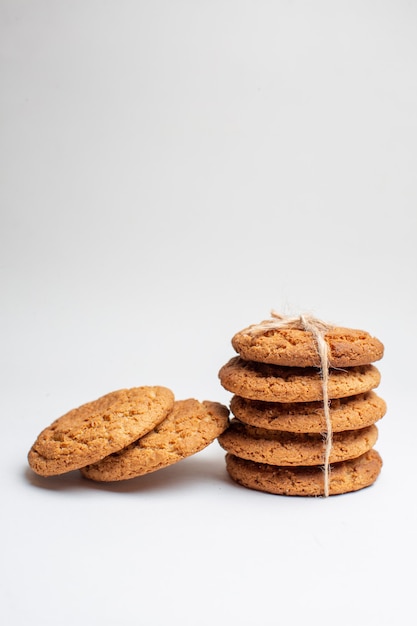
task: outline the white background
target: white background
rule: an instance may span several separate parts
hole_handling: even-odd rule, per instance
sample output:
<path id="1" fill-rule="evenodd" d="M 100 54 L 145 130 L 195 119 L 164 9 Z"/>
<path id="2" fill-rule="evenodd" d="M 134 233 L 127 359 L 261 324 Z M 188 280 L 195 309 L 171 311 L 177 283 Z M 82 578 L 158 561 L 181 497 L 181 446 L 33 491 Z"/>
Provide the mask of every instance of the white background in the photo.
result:
<path id="1" fill-rule="evenodd" d="M 1 91 L 0 196 L 1 346 L 1 494 L 0 619 L 9 626 L 138 625 L 142 626 L 235 624 L 384 625 L 416 623 L 416 413 L 415 409 L 416 331 L 417 3 L 412 1 L 191 0 L 187 1 L 0 0 Z M 379 392 L 389 405 L 377 446 L 385 465 L 375 486 L 357 493 L 326 499 L 286 498 L 247 490 L 232 483 L 225 473 L 224 454 L 216 442 L 200 454 L 147 477 L 111 486 L 88 483 L 75 472 L 61 478 L 39 479 L 27 469 L 26 454 L 40 430 L 69 409 L 119 388 L 158 383 L 172 388 L 178 398 L 194 397 L 229 402 L 230 396 L 218 383 L 217 370 L 234 354 L 229 340 L 237 330 L 268 317 L 271 307 L 285 313 L 310 312 L 329 321 L 370 331 L 386 345 Z"/>

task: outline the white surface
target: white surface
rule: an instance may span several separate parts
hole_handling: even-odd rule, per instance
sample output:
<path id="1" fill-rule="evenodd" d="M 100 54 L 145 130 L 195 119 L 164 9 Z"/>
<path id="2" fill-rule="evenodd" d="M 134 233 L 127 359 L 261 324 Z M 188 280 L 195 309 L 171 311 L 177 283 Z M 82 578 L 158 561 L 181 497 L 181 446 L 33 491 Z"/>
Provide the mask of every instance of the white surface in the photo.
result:
<path id="1" fill-rule="evenodd" d="M 415 397 L 416 329 L 417 6 L 414 2 L 185 1 L 2 1 L 0 5 L 1 79 L 1 360 L 2 480 L 0 618 L 8 626 L 113 624 L 146 626 L 234 624 L 415 625 L 416 500 L 415 459 L 416 424 Z M 223 453 L 217 444 L 173 467 L 123 485 L 99 486 L 83 481 L 76 473 L 50 480 L 37 479 L 26 467 L 26 454 L 40 430 L 69 409 L 119 387 L 165 383 L 181 398 L 230 400 L 217 381 L 217 369 L 233 355 L 229 339 L 239 328 L 267 317 L 271 307 L 290 314 L 308 310 L 329 321 L 369 330 L 386 343 L 380 392 L 389 404 L 377 447 L 384 459 L 383 473 L 372 489 L 326 500 L 274 497 L 237 487 L 225 475 Z"/>

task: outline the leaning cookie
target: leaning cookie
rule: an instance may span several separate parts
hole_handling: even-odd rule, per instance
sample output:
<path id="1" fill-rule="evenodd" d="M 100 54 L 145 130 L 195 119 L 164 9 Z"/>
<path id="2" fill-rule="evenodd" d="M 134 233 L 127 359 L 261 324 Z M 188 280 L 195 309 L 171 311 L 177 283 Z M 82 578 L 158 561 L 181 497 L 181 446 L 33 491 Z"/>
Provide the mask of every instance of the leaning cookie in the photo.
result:
<path id="1" fill-rule="evenodd" d="M 311 466 L 323 464 L 324 458 L 324 445 L 322 435 L 314 433 L 304 434 L 269 430 L 246 425 L 241 423 L 238 419 L 233 419 L 226 431 L 221 434 L 218 439 L 219 444 L 228 452 L 240 458 L 271 465 L 288 466 Z M 335 433 L 333 437 L 329 462 L 334 463 L 344 461 L 360 456 L 372 448 L 377 441 L 378 431 L 374 424 L 365 428 L 343 432 Z"/>
<path id="2" fill-rule="evenodd" d="M 173 409 L 161 424 L 149 433 L 121 451 L 111 455 L 97 463 L 81 469 L 82 474 L 87 478 L 97 481 L 118 481 L 132 478 L 150 473 L 173 464 L 202 450 L 215 440 L 228 427 L 228 418 L 229 412 L 227 407 L 215 402 L 205 401 L 201 403 L 194 399 L 189 399 L 175 402 Z"/>
<path id="3" fill-rule="evenodd" d="M 226 456 L 226 465 L 227 471 L 233 480 L 244 487 L 272 494 L 292 496 L 320 496 L 324 495 L 323 467 L 314 466 L 310 467 L 282 467 L 241 459 L 229 453 Z M 379 476 L 382 466 L 382 459 L 376 450 L 372 449 L 359 457 L 332 465 L 330 474 L 329 495 L 336 495 L 356 491 L 372 485 Z"/>
<path id="4" fill-rule="evenodd" d="M 306 402 L 322 400 L 323 395 L 322 380 L 320 373 L 317 368 L 309 367 L 284 367 L 248 361 L 238 357 L 233 357 L 219 370 L 219 378 L 223 387 L 230 392 L 248 399 L 276 402 Z M 380 382 L 380 371 L 374 366 L 370 364 L 361 366 L 351 367 L 345 370 L 331 369 L 329 373 L 328 384 L 328 395 L 330 399 L 345 397 L 367 392 L 378 386 Z"/>
<path id="5" fill-rule="evenodd" d="M 259 362 L 288 366 L 307 367 L 311 366 L 320 367 L 320 359 L 318 355 L 316 342 L 312 333 L 305 330 L 290 328 L 282 328 L 266 329 L 262 332 L 253 332 L 254 325 L 235 334 L 231 341 L 235 350 L 242 358 Z M 338 327 L 334 327 L 326 332 L 324 339 L 328 346 L 329 363 L 331 367 L 349 367 L 369 364 L 382 358 L 384 351 L 384 346 L 379 340 L 365 331 Z"/>
<path id="6" fill-rule="evenodd" d="M 53 476 L 83 467 L 88 464 L 96 462 L 114 452 L 118 451 L 149 432 L 165 418 L 174 405 L 174 395 L 171 390 L 160 386 L 144 386 L 130 389 L 118 390 L 70 411 L 56 420 L 39 434 L 28 455 L 28 462 L 33 471 L 42 476 Z"/>
<path id="7" fill-rule="evenodd" d="M 272 402 L 266 402 L 259 400 L 249 400 L 236 395 L 231 399 L 230 408 L 233 415 L 246 424 L 272 430 L 278 430 L 299 433 L 321 433 L 326 431 L 326 424 L 323 405 L 323 401 L 286 403 Z M 329 402 L 329 409 L 333 433 L 338 432 L 363 428 L 375 423 L 385 415 L 387 407 L 385 401 L 372 391 L 366 393 L 344 398 L 334 399 Z"/>

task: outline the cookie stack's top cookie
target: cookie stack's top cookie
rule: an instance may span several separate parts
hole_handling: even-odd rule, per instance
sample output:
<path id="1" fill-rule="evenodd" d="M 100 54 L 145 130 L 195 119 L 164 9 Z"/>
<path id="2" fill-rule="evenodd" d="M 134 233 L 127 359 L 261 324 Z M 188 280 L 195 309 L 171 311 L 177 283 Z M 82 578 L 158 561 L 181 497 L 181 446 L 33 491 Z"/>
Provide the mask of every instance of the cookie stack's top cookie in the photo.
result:
<path id="1" fill-rule="evenodd" d="M 321 367 L 320 358 L 318 354 L 316 342 L 311 332 L 298 328 L 274 327 L 267 319 L 264 333 L 259 331 L 262 325 L 253 325 L 235 334 L 231 341 L 235 350 L 242 358 L 246 360 L 285 366 L 298 367 Z M 324 338 L 328 346 L 329 367 L 338 368 L 366 365 L 382 358 L 384 350 L 383 344 L 377 339 L 364 331 L 338 327 L 329 327 L 325 333 Z"/>
<path id="2" fill-rule="evenodd" d="M 194 399 L 175 401 L 173 392 L 169 388 L 158 386 L 145 386 L 113 392 L 70 411 L 56 420 L 39 434 L 28 455 L 28 462 L 33 471 L 42 476 L 53 476 L 80 469 L 85 477 L 98 481 L 113 481 L 131 478 L 152 472 L 177 462 L 203 449 L 216 439 L 227 428 L 229 410 L 219 403 L 207 401 L 201 402 Z"/>
<path id="3" fill-rule="evenodd" d="M 378 433 L 375 423 L 385 415 L 386 403 L 373 391 L 380 383 L 380 372 L 373 363 L 383 357 L 384 345 L 365 331 L 336 327 L 307 316 L 287 319 L 273 313 L 273 318 L 247 328 L 233 335 L 232 344 L 239 356 L 233 357 L 219 371 L 220 382 L 224 388 L 235 394 L 231 401 L 231 411 L 235 417 L 228 428 L 219 438 L 219 443 L 227 452 L 227 469 L 232 478 L 246 486 L 265 491 L 295 495 L 310 495 L 342 493 L 369 485 L 376 479 L 381 465 L 380 456 L 373 449 Z"/>

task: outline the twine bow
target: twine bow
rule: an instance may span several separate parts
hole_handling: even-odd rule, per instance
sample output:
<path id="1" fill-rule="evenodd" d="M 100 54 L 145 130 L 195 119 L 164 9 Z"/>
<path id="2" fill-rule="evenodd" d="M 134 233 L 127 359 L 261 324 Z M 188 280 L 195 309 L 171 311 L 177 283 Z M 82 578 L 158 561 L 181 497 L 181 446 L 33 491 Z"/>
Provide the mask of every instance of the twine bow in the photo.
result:
<path id="1" fill-rule="evenodd" d="M 324 339 L 325 335 L 333 326 L 316 318 L 309 314 L 302 314 L 297 317 L 284 316 L 272 310 L 270 320 L 266 320 L 258 324 L 250 326 L 245 332 L 250 335 L 256 336 L 269 330 L 285 328 L 303 330 L 312 334 L 316 344 L 318 354 L 320 359 L 323 402 L 323 406 L 326 428 L 324 435 L 324 496 L 329 497 L 330 471 L 330 456 L 332 448 L 333 434 L 330 414 L 328 390 L 329 368 L 329 362 L 328 345 Z"/>

